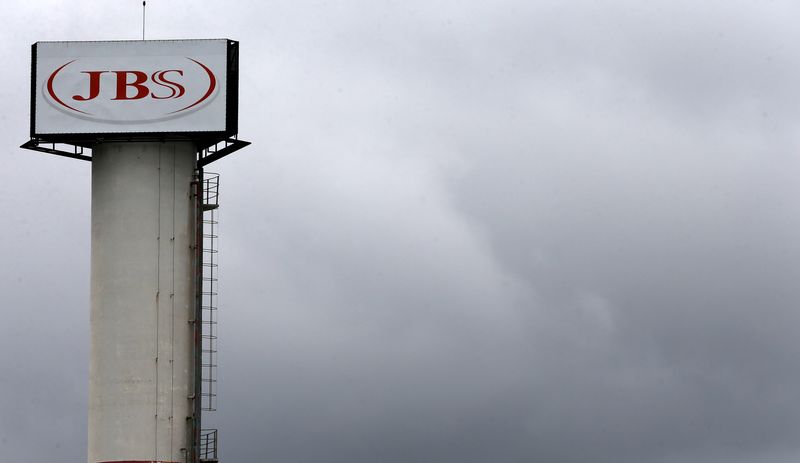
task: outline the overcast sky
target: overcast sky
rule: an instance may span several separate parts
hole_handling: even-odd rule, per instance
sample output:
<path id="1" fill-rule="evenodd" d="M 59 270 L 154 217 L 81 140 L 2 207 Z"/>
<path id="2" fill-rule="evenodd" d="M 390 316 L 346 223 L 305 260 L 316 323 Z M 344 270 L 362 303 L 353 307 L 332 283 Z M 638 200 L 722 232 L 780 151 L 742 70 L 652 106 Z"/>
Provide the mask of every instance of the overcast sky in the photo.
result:
<path id="1" fill-rule="evenodd" d="M 800 460 L 800 27 L 797 1 L 627 1 L 439 0 L 246 1 L 150 0 L 148 4 L 148 38 L 226 37 L 241 41 L 240 136 L 254 145 L 212 165 L 221 175 L 221 352 L 219 409 L 207 423 L 219 427 L 222 462 L 331 463 L 791 463 Z M 85 462 L 87 416 L 90 163 L 18 149 L 28 138 L 30 44 L 39 40 L 137 39 L 141 33 L 140 1 L 5 0 L 0 24 L 2 168 L 0 172 L 0 462 Z"/>

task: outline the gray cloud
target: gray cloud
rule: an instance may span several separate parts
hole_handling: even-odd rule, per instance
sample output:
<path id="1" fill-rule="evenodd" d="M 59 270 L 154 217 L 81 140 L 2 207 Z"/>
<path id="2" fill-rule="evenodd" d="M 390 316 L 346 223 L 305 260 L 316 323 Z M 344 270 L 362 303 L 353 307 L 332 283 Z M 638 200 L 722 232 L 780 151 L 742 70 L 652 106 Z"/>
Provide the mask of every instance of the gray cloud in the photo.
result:
<path id="1" fill-rule="evenodd" d="M 222 174 L 222 299 L 220 409 L 208 420 L 221 428 L 222 459 L 298 462 L 383 461 L 691 463 L 796 461 L 798 454 L 796 307 L 800 266 L 796 137 L 799 62 L 794 56 L 796 6 L 788 2 L 504 2 L 240 2 L 199 5 L 181 1 L 148 3 L 150 37 L 228 36 L 242 41 L 241 136 L 255 145 L 214 165 Z M 88 247 L 89 165 L 18 150 L 27 133 L 27 119 L 8 113 L 2 120 L 7 162 L 0 188 L 5 265 L 0 267 L 6 334 L 1 338 L 0 455 L 4 461 L 84 460 L 88 324 Z M 27 108 L 28 46 L 36 40 L 137 38 L 139 5 L 109 10 L 81 1 L 69 7 L 53 2 L 13 3 L 14 36 L 3 40 L 2 59 L 23 65 L 3 82 L 2 101 L 22 114 Z"/>

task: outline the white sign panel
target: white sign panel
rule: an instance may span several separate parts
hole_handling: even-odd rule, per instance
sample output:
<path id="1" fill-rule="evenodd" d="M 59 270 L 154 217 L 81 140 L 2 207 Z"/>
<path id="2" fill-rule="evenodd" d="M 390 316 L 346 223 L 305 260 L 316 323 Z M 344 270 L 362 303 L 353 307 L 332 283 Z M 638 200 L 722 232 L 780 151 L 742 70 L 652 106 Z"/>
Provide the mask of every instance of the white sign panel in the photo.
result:
<path id="1" fill-rule="evenodd" d="M 209 40 L 89 42 L 38 42 L 34 48 L 33 110 L 32 132 L 38 136 L 70 134 L 126 134 L 200 132 L 227 132 L 230 120 L 228 112 L 229 41 L 225 39 Z"/>

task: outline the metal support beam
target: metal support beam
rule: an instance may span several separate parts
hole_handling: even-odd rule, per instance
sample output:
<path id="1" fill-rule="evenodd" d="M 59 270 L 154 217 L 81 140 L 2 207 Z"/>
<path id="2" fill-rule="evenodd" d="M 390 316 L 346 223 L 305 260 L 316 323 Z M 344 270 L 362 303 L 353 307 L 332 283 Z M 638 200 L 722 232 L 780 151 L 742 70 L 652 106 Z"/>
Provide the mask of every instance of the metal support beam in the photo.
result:
<path id="1" fill-rule="evenodd" d="M 229 138 L 219 143 L 225 143 L 224 148 L 216 149 L 216 145 L 216 144 L 213 145 L 215 148 L 213 151 L 210 147 L 202 151 L 198 161 L 198 167 L 201 168 L 212 162 L 220 159 L 251 144 L 251 142 L 240 140 L 233 138 Z"/>
<path id="2" fill-rule="evenodd" d="M 83 154 L 83 147 L 75 145 L 70 145 L 74 148 L 73 152 L 56 149 L 56 142 L 47 142 L 37 139 L 32 139 L 20 146 L 20 148 L 47 153 L 91 162 L 92 158 Z M 42 144 L 50 145 L 50 147 L 42 146 Z"/>

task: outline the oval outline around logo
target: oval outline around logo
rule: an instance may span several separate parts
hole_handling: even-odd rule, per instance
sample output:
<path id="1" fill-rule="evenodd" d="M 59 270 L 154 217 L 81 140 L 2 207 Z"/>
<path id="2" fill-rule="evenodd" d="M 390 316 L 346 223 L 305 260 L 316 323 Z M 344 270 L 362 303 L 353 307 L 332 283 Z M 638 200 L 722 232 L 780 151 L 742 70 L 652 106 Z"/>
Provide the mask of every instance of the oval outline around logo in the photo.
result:
<path id="1" fill-rule="evenodd" d="M 120 120 L 103 119 L 91 113 L 76 108 L 65 103 L 57 93 L 54 87 L 54 82 L 57 75 L 68 66 L 76 62 L 79 58 L 68 61 L 53 71 L 44 83 L 42 90 L 46 97 L 45 100 L 52 106 L 63 113 L 81 119 L 110 124 L 131 124 L 152 123 L 181 117 L 201 109 L 215 99 L 218 94 L 218 80 L 212 70 L 201 62 L 192 58 L 184 57 L 196 64 L 208 76 L 208 88 L 198 100 L 186 106 L 174 111 L 167 112 L 151 118 L 135 120 L 130 119 Z"/>

